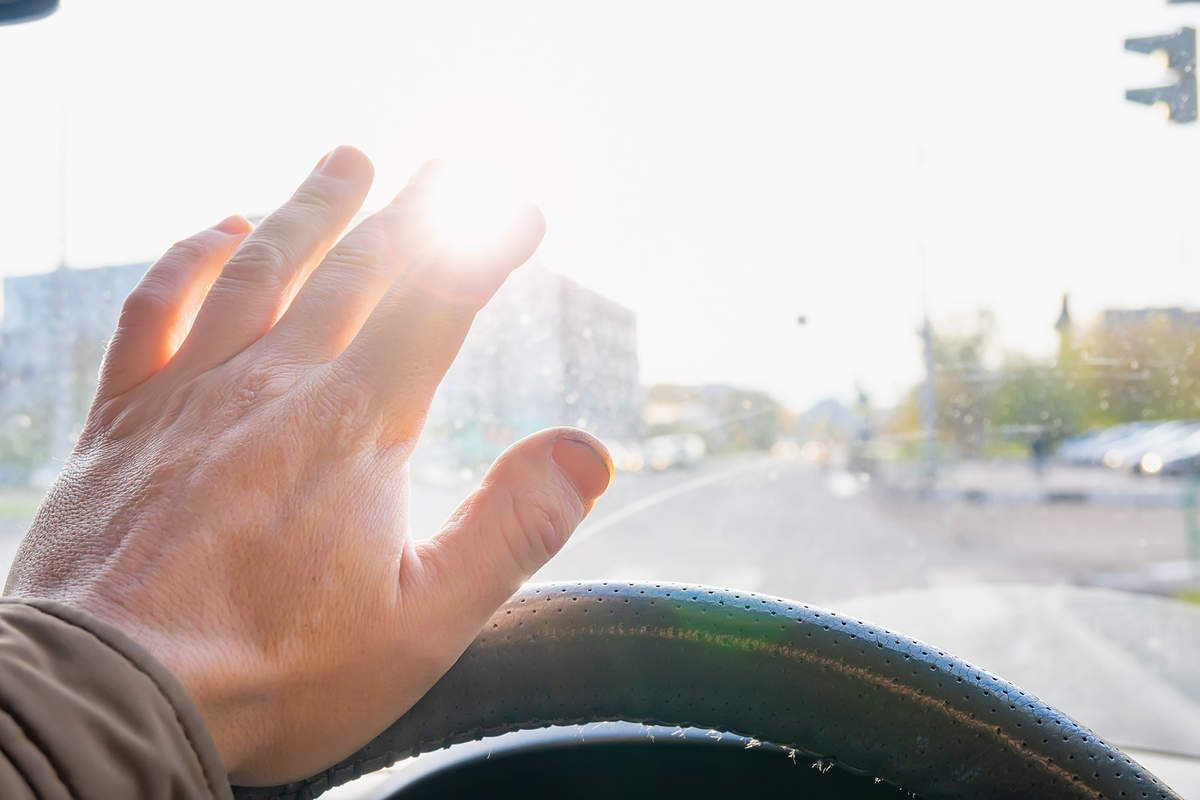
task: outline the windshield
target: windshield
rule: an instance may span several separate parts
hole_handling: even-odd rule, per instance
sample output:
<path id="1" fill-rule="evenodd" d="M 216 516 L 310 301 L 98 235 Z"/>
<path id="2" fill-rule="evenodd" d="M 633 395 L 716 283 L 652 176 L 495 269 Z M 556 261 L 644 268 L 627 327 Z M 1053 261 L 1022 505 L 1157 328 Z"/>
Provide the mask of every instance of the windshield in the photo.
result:
<path id="1" fill-rule="evenodd" d="M 437 396 L 412 464 L 414 535 L 432 533 L 508 444 L 550 424 L 581 426 L 608 443 L 619 471 L 611 489 L 539 579 L 669 580 L 730 586 L 848 609 L 923 637 L 955 639 L 947 619 L 992 635 L 962 640 L 969 656 L 1055 701 L 1055 686 L 1086 686 L 1063 700 L 1064 709 L 1117 743 L 1200 755 L 1200 673 L 1183 665 L 1185 641 L 1200 641 L 1200 516 L 1200 241 L 1194 33 L 1200 7 L 1180 3 L 861 1 L 853 3 L 522 3 L 66 2 L 55 16 L 0 31 L 4 229 L 0 372 L 0 554 L 6 564 L 79 431 L 123 297 L 168 244 L 233 210 L 254 218 L 278 206 L 318 155 L 345 141 L 372 155 L 378 175 L 366 208 L 379 208 L 427 157 L 497 163 L 546 213 L 546 241 L 482 313 Z M 1131 695 L 1151 685 L 1157 700 L 1110 713 L 1111 690 Z M 1100 654 L 1125 666 L 1105 673 L 1080 667 Z"/>

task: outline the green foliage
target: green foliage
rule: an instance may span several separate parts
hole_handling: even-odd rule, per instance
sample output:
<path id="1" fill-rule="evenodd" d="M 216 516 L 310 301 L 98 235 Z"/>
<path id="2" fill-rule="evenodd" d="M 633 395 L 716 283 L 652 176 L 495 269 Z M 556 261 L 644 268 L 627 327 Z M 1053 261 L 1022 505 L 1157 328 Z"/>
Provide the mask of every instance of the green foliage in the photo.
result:
<path id="1" fill-rule="evenodd" d="M 41 492 L 25 489 L 15 489 L 7 488 L 0 491 L 0 519 L 29 519 L 34 515 L 41 501 Z"/>
<path id="2" fill-rule="evenodd" d="M 993 345 L 993 327 L 990 315 L 984 314 L 965 330 L 935 332 L 933 354 L 938 436 L 942 442 L 970 455 L 996 451 L 996 441 L 1028 442 L 1042 430 L 1057 439 L 1092 428 L 1134 420 L 1200 417 L 1200 329 L 1186 319 L 1165 314 L 1148 314 L 1132 319 L 1103 319 L 1082 330 L 1063 330 L 1057 356 L 1039 359 L 1022 353 L 1008 353 L 989 366 Z M 892 416 L 890 428 L 897 433 L 914 433 L 921 429 L 918 385 Z"/>
<path id="3" fill-rule="evenodd" d="M 26 480 L 37 466 L 48 461 L 51 455 L 51 445 L 48 426 L 37 424 L 38 414 L 44 414 L 49 401 L 43 404 L 9 410 L 0 417 L 0 484 Z"/>
<path id="4" fill-rule="evenodd" d="M 1175 599 L 1188 603 L 1200 605 L 1200 589 L 1186 589 L 1178 592 L 1174 595 Z"/>
<path id="5" fill-rule="evenodd" d="M 1088 423 L 1099 424 L 1140 419 L 1163 419 L 1186 418 L 1200 415 L 1200 330 L 1189 324 L 1179 324 L 1166 315 L 1152 315 L 1147 319 L 1094 326 L 1081 341 L 1078 350 L 1080 379 L 1095 390 L 1096 399 L 1089 409 Z"/>

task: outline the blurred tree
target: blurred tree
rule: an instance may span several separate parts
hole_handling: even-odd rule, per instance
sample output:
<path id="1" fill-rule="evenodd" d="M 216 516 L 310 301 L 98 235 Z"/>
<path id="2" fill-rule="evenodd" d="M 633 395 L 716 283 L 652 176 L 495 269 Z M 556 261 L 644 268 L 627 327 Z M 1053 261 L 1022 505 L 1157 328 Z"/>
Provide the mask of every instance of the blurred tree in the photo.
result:
<path id="1" fill-rule="evenodd" d="M 1054 358 L 1037 358 L 1019 352 L 1005 354 L 994 367 L 987 362 L 993 346 L 994 319 L 984 311 L 969 326 L 935 332 L 934 351 L 939 440 L 965 455 L 977 455 L 992 443 L 1005 440 L 1024 443 L 1042 431 L 1057 439 L 1091 428 L 1132 420 L 1200 417 L 1200 314 L 1170 309 L 1105 312 L 1094 324 L 1080 330 L 1070 317 L 1065 300 L 1056 328 L 1061 340 Z M 915 434 L 921 430 L 917 388 L 912 389 L 886 422 L 885 430 L 894 434 Z"/>
<path id="2" fill-rule="evenodd" d="M 1079 345 L 1079 357 L 1085 382 L 1092 390 L 1083 422 L 1089 426 L 1108 424 L 1127 420 L 1188 418 L 1200 415 L 1200 328 L 1193 317 L 1176 309 L 1160 309 L 1137 314 L 1109 314 L 1087 331 Z"/>

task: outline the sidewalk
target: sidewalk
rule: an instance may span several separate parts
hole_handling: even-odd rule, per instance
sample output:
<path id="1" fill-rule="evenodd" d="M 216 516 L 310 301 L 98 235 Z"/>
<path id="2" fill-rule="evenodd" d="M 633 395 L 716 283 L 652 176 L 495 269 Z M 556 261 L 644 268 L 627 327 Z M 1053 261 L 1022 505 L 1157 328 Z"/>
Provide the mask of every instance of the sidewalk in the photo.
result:
<path id="1" fill-rule="evenodd" d="M 1141 477 L 1128 471 L 1050 463 L 1041 476 L 1036 475 L 1027 461 L 1004 461 L 965 460 L 939 463 L 934 484 L 930 487 L 923 485 L 922 465 L 918 462 L 882 464 L 878 477 L 884 489 L 919 494 L 927 499 L 988 504 L 1058 503 L 1084 503 L 1104 505 L 1165 507 L 1183 506 L 1187 481 L 1179 478 Z"/>

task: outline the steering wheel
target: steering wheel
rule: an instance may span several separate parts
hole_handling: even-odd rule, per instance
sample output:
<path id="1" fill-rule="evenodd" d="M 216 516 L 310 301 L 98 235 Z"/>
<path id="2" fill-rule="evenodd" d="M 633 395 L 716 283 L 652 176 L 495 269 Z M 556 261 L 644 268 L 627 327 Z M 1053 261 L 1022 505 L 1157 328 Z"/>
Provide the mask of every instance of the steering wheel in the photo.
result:
<path id="1" fill-rule="evenodd" d="M 608 720 L 709 728 L 772 742 L 827 765 L 875 777 L 924 798 L 1180 798 L 1139 764 L 1060 712 L 1005 681 L 929 645 L 810 605 L 743 592 L 666 583 L 587 582 L 532 585 L 517 594 L 495 614 L 461 658 L 408 713 L 349 758 L 306 780 L 272 788 L 235 788 L 237 798 L 309 800 L 327 789 L 416 754 L 514 730 Z"/>

